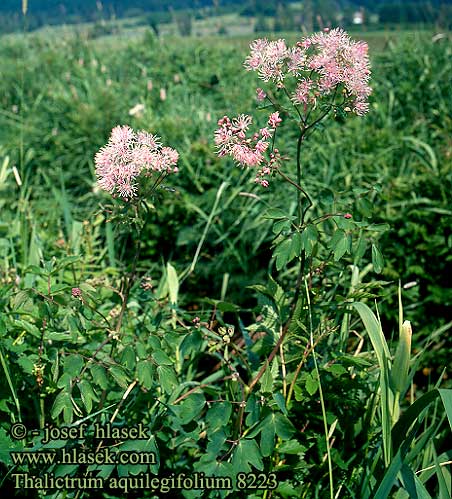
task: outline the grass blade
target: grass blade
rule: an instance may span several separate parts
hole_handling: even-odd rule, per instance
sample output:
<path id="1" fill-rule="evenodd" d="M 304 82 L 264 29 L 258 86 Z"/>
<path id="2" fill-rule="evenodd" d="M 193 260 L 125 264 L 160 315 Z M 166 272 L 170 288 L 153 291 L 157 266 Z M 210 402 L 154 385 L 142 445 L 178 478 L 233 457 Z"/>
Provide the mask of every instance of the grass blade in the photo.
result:
<path id="1" fill-rule="evenodd" d="M 388 466 L 391 459 L 391 434 L 393 397 L 389 387 L 390 371 L 390 353 L 379 322 L 374 314 L 368 306 L 361 302 L 354 302 L 352 305 L 358 312 L 363 322 L 377 357 L 380 369 L 381 412 L 382 422 L 383 444 L 385 465 Z"/>

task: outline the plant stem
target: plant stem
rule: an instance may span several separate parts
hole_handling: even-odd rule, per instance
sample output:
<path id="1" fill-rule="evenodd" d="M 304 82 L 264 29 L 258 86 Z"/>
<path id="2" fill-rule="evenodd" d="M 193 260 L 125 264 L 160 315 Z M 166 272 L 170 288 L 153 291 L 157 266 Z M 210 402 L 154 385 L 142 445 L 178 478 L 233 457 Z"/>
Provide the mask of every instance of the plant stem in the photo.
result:
<path id="1" fill-rule="evenodd" d="M 301 145 L 303 140 L 304 134 L 304 128 L 300 134 L 298 138 L 297 145 L 297 166 L 296 179 L 298 185 L 301 185 Z M 297 196 L 298 218 L 298 222 L 300 229 L 303 222 L 303 212 L 301 195 L 301 191 L 298 189 Z M 307 193 L 304 193 L 310 204 L 313 205 Z"/>
<path id="2" fill-rule="evenodd" d="M 278 168 L 277 172 L 278 170 L 279 175 L 281 175 L 286 181 L 292 185 L 302 193 L 303 193 L 306 198 L 310 204 L 311 207 L 312 203 L 312 202 L 310 197 L 306 191 L 303 188 L 284 173 L 280 170 Z"/>
<path id="3" fill-rule="evenodd" d="M 318 381 L 320 399 L 322 411 L 322 419 L 323 419 L 325 435 L 329 474 L 330 499 L 334 499 L 334 489 L 333 476 L 332 463 L 329 442 L 329 434 L 326 411 L 325 404 L 319 370 L 314 347 L 314 341 L 312 329 L 312 322 L 311 305 L 308 286 L 305 280 L 305 287 L 308 306 L 309 320 L 310 340 L 312 347 L 312 352 L 314 364 L 315 369 Z"/>
<path id="4" fill-rule="evenodd" d="M 124 293 L 122 297 L 122 303 L 115 330 L 118 335 L 122 324 L 124 315 L 131 290 L 134 283 L 136 279 L 136 274 L 137 266 L 142 246 L 141 242 L 141 238 L 144 228 L 147 224 L 149 217 L 150 212 L 148 208 L 145 203 L 143 203 L 146 213 L 143 224 L 138 232 L 135 246 L 136 246 L 135 254 L 133 260 L 131 270 L 128 275 L 125 279 L 125 289 Z"/>
<path id="5" fill-rule="evenodd" d="M 247 398 L 251 394 L 255 386 L 261 378 L 270 364 L 273 359 L 278 352 L 283 342 L 288 330 L 293 317 L 292 315 L 284 327 L 276 344 L 263 365 L 256 376 L 251 382 L 248 387 Z"/>
<path id="6" fill-rule="evenodd" d="M 2 365 L 9 386 L 13 397 L 14 402 L 16 406 L 18 417 L 19 422 L 21 422 L 22 421 L 21 416 L 21 412 L 19 398 L 18 398 L 13 384 L 10 375 L 8 368 L 3 355 L 2 349 L 0 347 L 0 361 Z M 11 416 L 14 424 L 16 422 L 15 419 L 14 414 L 15 413 L 11 412 Z"/>

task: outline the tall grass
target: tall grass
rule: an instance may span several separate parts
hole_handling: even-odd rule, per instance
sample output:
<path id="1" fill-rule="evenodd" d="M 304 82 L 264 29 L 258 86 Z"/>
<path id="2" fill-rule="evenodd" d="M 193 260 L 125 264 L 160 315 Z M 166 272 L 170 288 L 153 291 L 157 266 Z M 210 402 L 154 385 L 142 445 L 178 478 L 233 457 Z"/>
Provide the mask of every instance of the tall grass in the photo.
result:
<path id="1" fill-rule="evenodd" d="M 247 46 L 243 40 L 225 39 L 218 43 L 158 39 L 149 34 L 141 40 L 114 46 L 87 40 L 79 35 L 54 42 L 32 35 L 23 40 L 3 39 L 0 49 L 3 65 L 0 86 L 0 245 L 1 267 L 0 304 L 15 321 L 0 356 L 13 418 L 30 420 L 35 398 L 15 383 L 20 376 L 33 381 L 41 337 L 27 322 L 36 306 L 54 324 L 48 340 L 65 342 L 69 351 L 61 353 L 64 371 L 79 362 L 79 350 L 91 355 L 105 340 L 104 329 L 120 299 L 115 290 L 121 273 L 131 263 L 132 245 L 126 232 L 111 227 L 97 206 L 105 200 L 95 187 L 93 155 L 117 123 L 159 132 L 164 140 L 181 151 L 181 168 L 175 191 L 155 200 L 158 208 L 145 230 L 138 272 L 158 281 L 153 299 L 146 298 L 136 283 L 126 325 L 137 337 L 119 353 L 120 363 L 110 367 L 108 355 L 99 354 L 117 384 L 110 392 L 101 383 L 106 405 L 93 415 L 114 420 L 125 404 L 130 410 L 131 420 L 145 416 L 169 436 L 160 457 L 173 471 L 182 470 L 188 456 L 198 463 L 215 442 L 194 449 L 181 437 L 171 437 L 171 425 L 186 426 L 183 409 L 167 412 L 164 404 L 185 400 L 184 387 L 204 387 L 209 398 L 218 393 L 217 381 L 228 373 L 214 370 L 221 357 L 212 346 L 212 340 L 191 332 L 181 344 L 175 327 L 199 314 L 210 314 L 211 323 L 234 323 L 243 333 L 243 349 L 250 375 L 270 346 L 258 333 L 272 330 L 287 308 L 279 284 L 261 285 L 275 273 L 268 248 L 273 237 L 271 221 L 262 216 L 271 203 L 292 214 L 297 208 L 276 181 L 269 192 L 257 188 L 248 172 L 217 161 L 211 139 L 218 118 L 235 110 L 245 111 L 255 92 L 253 79 L 243 75 L 241 68 Z M 364 498 L 447 497 L 450 492 L 448 428 L 452 418 L 447 366 L 451 351 L 447 342 L 452 324 L 445 319 L 452 295 L 447 275 L 451 257 L 450 194 L 452 185 L 450 81 L 452 44 L 447 37 L 434 40 L 428 34 L 407 42 L 383 44 L 373 60 L 375 90 L 369 116 L 343 125 L 340 120 L 317 134 L 302 157 L 307 187 L 317 201 L 313 209 L 320 217 L 331 204 L 339 212 L 351 212 L 355 220 L 374 220 L 374 238 L 381 244 L 385 264 L 380 275 L 372 265 L 371 248 L 359 248 L 357 259 L 309 270 L 312 295 L 300 306 L 298 324 L 292 331 L 290 350 L 273 363 L 260 389 L 264 395 L 282 389 L 287 398 L 270 400 L 299 424 L 297 438 L 282 440 L 293 431 L 279 420 L 274 466 L 282 469 L 281 497 L 323 497 L 328 489 L 330 496 Z M 127 369 L 136 363 L 131 345 L 146 349 L 150 340 L 164 362 L 155 370 L 139 358 L 140 384 L 150 391 L 156 378 L 161 402 L 150 403 L 148 394 L 127 378 Z M 45 397 L 54 400 L 51 413 L 38 403 L 41 424 L 47 418 L 69 422 L 73 415 L 68 397 L 55 398 L 61 374 L 56 366 L 47 375 L 53 380 Z M 91 307 L 79 317 L 77 308 L 58 294 L 72 285 L 81 285 Z M 251 429 L 248 436 L 264 431 L 255 418 L 260 403 L 252 397 L 246 415 Z M 173 371 L 164 364 L 173 344 L 177 345 L 177 370 Z M 86 392 L 73 396 L 79 405 L 99 403 Z M 294 159 L 293 137 L 287 134 L 281 144 Z M 275 375 L 284 367 L 298 366 L 283 382 Z M 280 274 L 282 285 L 294 281 L 293 269 Z M 174 393 L 177 377 L 185 368 L 187 376 Z M 155 332 L 167 321 L 171 326 L 163 337 Z M 135 104 L 145 104 L 142 113 L 129 114 Z M 59 367 L 59 356 L 43 360 Z M 57 302 L 46 299 L 48 284 Z M 234 397 L 239 389 L 232 382 L 228 389 Z M 17 165 L 21 186 L 14 177 L 13 165 Z M 116 403 L 114 418 L 106 413 Z M 412 321 L 413 333 L 402 316 Z M 6 331 L 0 316 L 0 335 Z M 21 70 L 24 84 L 16 84 Z M 189 397 L 184 410 L 194 405 Z M 23 289 L 36 289 L 32 297 Z M 164 300 L 171 301 L 169 314 Z M 211 426 L 218 417 L 211 413 Z"/>

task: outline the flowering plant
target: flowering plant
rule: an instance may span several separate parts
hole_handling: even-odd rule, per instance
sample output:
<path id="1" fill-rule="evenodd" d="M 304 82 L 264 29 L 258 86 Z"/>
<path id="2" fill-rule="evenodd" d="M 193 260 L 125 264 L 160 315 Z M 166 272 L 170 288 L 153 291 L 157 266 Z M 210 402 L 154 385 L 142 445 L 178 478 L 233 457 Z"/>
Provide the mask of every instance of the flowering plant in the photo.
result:
<path id="1" fill-rule="evenodd" d="M 95 156 L 96 173 L 99 187 L 116 197 L 120 197 L 124 202 L 131 201 L 140 197 L 145 197 L 153 191 L 167 175 L 178 171 L 177 164 L 179 153 L 174 149 L 162 146 L 158 137 L 144 131 L 136 132 L 128 126 L 117 126 L 112 131 L 108 142 Z M 149 182 L 152 177 L 153 181 Z"/>
<path id="2" fill-rule="evenodd" d="M 231 121 L 227 116 L 218 122 L 219 127 L 215 135 L 215 140 L 220 156 L 229 155 L 240 165 L 248 167 L 261 167 L 256 176 L 256 182 L 267 188 L 270 182 L 263 177 L 279 173 L 280 160 L 279 151 L 274 148 L 276 127 L 282 122 L 280 114 L 284 113 L 295 120 L 299 129 L 299 138 L 297 148 L 297 184 L 301 182 L 300 157 L 301 145 L 308 132 L 321 122 L 330 112 L 343 114 L 352 112 L 360 116 L 364 115 L 369 108 L 367 100 L 372 91 L 369 85 L 370 69 L 366 42 L 353 42 L 342 29 L 326 30 L 304 39 L 289 48 L 284 40 L 270 41 L 266 39 L 258 39 L 250 45 L 250 54 L 243 64 L 248 71 L 256 71 L 260 79 L 276 87 L 276 93 L 270 90 L 256 89 L 256 97 L 259 102 L 267 101 L 276 110 L 271 115 L 268 122 L 270 129 L 264 128 L 247 139 L 245 133 L 252 121 L 250 116 L 243 114 Z M 262 155 L 268 148 L 268 139 L 272 139 L 268 160 Z M 305 191 L 305 196 L 310 203 L 309 197 Z"/>
<path id="3" fill-rule="evenodd" d="M 116 202 L 105 207 L 104 210 L 110 214 L 109 221 L 117 220 L 127 225 L 134 225 L 141 230 L 146 223 L 149 215 L 149 209 L 153 207 L 149 200 L 169 174 L 178 172 L 177 162 L 180 156 L 175 149 L 162 145 L 159 137 L 145 131 L 134 131 L 130 126 L 116 126 L 111 132 L 108 142 L 95 154 L 95 171 L 97 178 L 97 187 L 109 193 Z M 140 210 L 144 211 L 145 215 L 140 214 Z"/>
<path id="4" fill-rule="evenodd" d="M 319 32 L 303 39 L 290 48 L 284 40 L 270 41 L 260 38 L 250 44 L 250 53 L 243 64 L 248 71 L 256 71 L 269 88 L 256 88 L 257 101 L 273 109 L 267 121 L 267 126 L 247 137 L 248 130 L 253 121 L 250 115 L 242 114 L 232 120 L 226 116 L 219 120 L 215 140 L 219 157 L 229 155 L 241 166 L 256 169 L 255 182 L 268 188 L 270 177 L 279 175 L 296 189 L 298 213 L 296 223 L 290 217 L 277 215 L 274 229 L 276 266 L 278 270 L 295 258 L 301 261 L 295 296 L 296 301 L 306 260 L 313 252 L 318 239 L 317 224 L 332 219 L 338 229 L 331 238 L 330 244 L 335 261 L 339 259 L 347 252 L 351 252 L 351 246 L 345 229 L 357 228 L 350 213 L 328 213 L 307 224 L 305 216 L 313 204 L 310 194 L 302 183 L 301 151 L 305 139 L 318 128 L 320 123 L 330 115 L 336 116 L 351 113 L 361 116 L 368 112 L 369 106 L 367 100 L 372 91 L 369 85 L 370 67 L 366 43 L 353 41 L 341 28 Z M 279 149 L 275 147 L 277 130 L 288 121 L 295 122 L 298 136 L 296 150 L 296 180 L 285 173 L 282 168 L 289 158 L 281 155 Z M 375 255 L 381 261 L 380 253 L 375 249 Z"/>
<path id="5" fill-rule="evenodd" d="M 251 52 L 245 62 L 245 67 L 250 71 L 257 71 L 260 78 L 266 82 L 272 81 L 279 88 L 286 88 L 288 78 L 293 77 L 297 86 L 290 97 L 294 104 L 303 106 L 303 113 L 307 112 L 309 105 L 315 105 L 319 99 L 333 95 L 340 85 L 344 89 L 344 99 L 342 105 L 352 105 L 347 110 L 352 109 L 355 114 L 362 115 L 368 111 L 367 99 L 371 92 L 368 82 L 370 75 L 370 68 L 367 53 L 368 48 L 366 42 L 353 42 L 342 29 L 338 28 L 315 34 L 297 43 L 292 47 L 287 47 L 284 40 L 270 42 L 265 39 L 256 40 L 251 45 Z M 259 88 L 257 92 L 259 100 L 265 98 L 265 93 Z"/>
<path id="6" fill-rule="evenodd" d="M 353 42 L 341 28 L 318 33 L 303 39 L 290 48 L 284 40 L 270 41 L 261 38 L 250 45 L 250 53 L 244 63 L 246 70 L 257 72 L 260 79 L 266 83 L 266 88 L 256 88 L 256 97 L 262 109 L 272 108 L 265 127 L 254 133 L 249 131 L 252 121 L 252 117 L 244 113 L 233 119 L 225 116 L 218 121 L 215 142 L 219 156 L 230 156 L 238 165 L 255 170 L 255 182 L 265 188 L 269 187 L 269 179 L 277 175 L 296 189 L 297 216 L 293 216 L 280 209 L 270 209 L 265 217 L 274 220 L 273 231 L 275 235 L 273 254 L 277 271 L 296 259 L 298 269 L 295 280 L 287 292 L 270 276 L 269 286 L 255 286 L 256 291 L 274 299 L 273 312 L 279 324 L 272 332 L 277 339 L 266 359 L 249 383 L 238 418 L 239 424 L 238 435 L 242 435 L 243 409 L 252 398 L 252 393 L 260 385 L 262 392 L 268 391 L 265 384 L 277 371 L 278 361 L 282 364 L 284 406 L 290 408 L 294 388 L 304 357 L 294 374 L 286 377 L 283 344 L 288 334 L 296 336 L 309 333 L 309 348 L 314 358 L 315 378 L 318 385 L 324 423 L 326 447 L 330 448 L 326 411 L 314 347 L 324 333 L 326 318 L 325 309 L 332 299 L 326 297 L 324 286 L 319 285 L 318 292 L 313 291 L 315 273 L 312 269 L 315 261 L 319 276 L 328 264 L 339 261 L 346 253 L 362 254 L 362 231 L 369 226 L 366 222 L 355 222 L 351 214 L 332 212 L 308 219 L 307 214 L 314 204 L 302 177 L 301 152 L 304 142 L 328 116 L 345 116 L 351 113 L 361 117 L 368 112 L 370 66 L 365 42 Z M 282 156 L 276 145 L 276 132 L 291 122 L 296 124 L 296 179 L 284 171 L 290 167 L 289 156 Z M 377 272 L 381 270 L 381 253 L 373 246 L 374 267 Z M 330 497 L 333 497 L 332 460 L 328 449 L 327 455 L 330 472 Z M 311 304 L 315 294 L 320 304 L 317 315 Z M 346 349 L 347 334 L 341 332 L 340 347 Z M 353 233 L 359 233 L 358 244 L 352 247 Z M 342 329 L 348 331 L 347 318 L 343 318 Z M 352 268 L 356 270 L 360 257 L 356 257 Z M 323 235 L 319 230 L 320 225 L 326 226 Z M 350 310 L 350 305 L 346 304 L 343 311 Z"/>

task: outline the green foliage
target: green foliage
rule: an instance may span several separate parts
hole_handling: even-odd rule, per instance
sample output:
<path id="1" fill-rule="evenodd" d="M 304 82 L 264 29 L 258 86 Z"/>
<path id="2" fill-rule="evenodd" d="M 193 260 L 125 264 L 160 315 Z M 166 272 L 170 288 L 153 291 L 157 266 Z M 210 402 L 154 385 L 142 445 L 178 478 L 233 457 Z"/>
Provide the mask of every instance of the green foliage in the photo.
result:
<path id="1" fill-rule="evenodd" d="M 0 189 L 0 413 L 0 460 L 2 469 L 26 471 L 33 467 L 13 464 L 7 450 L 72 449 L 83 442 L 62 439 L 42 444 L 44 424 L 77 428 L 86 423 L 85 447 L 92 450 L 152 452 L 156 462 L 144 465 L 81 464 L 70 467 L 40 465 L 32 472 L 81 475 L 93 471 L 106 478 L 146 472 L 161 476 L 186 472 L 231 478 L 234 488 L 220 492 L 184 491 L 183 497 L 269 497 L 270 491 L 238 488 L 237 474 L 251 472 L 269 477 L 275 472 L 277 482 L 272 497 L 325 497 L 331 477 L 337 497 L 438 497 L 450 493 L 450 475 L 443 463 L 450 459 L 451 396 L 444 370 L 451 353 L 446 341 L 450 328 L 445 311 L 451 299 L 447 270 L 450 263 L 450 95 L 451 47 L 448 39 L 388 47 L 374 60 L 375 90 L 370 114 L 363 120 L 337 121 L 315 131 L 303 153 L 303 182 L 315 201 L 310 218 L 297 225 L 297 205 L 284 182 L 273 181 L 267 192 L 255 185 L 251 174 L 218 161 L 211 141 L 216 120 L 231 110 L 249 110 L 256 84 L 241 69 L 246 43 L 233 39 L 210 44 L 164 40 L 148 35 L 144 40 L 106 48 L 101 41 L 67 37 L 56 44 L 36 36 L 2 43 Z M 180 173 L 170 186 L 162 185 L 150 201 L 148 224 L 117 224 L 104 209 L 110 201 L 96 189 L 92 157 L 118 122 L 154 132 L 181 152 Z M 151 437 L 142 440 L 95 438 L 96 425 L 107 426 L 120 428 L 142 424 Z M 296 138 L 288 128 L 279 137 L 288 155 L 288 175 L 295 179 Z M 15 442 L 7 431 L 17 421 L 42 433 Z M 404 323 L 397 298 L 399 281 L 413 336 Z M 145 105 L 141 115 L 128 114 L 137 102 Z M 102 497 L 123 497 L 123 492 L 101 491 Z M 375 297 L 380 310 L 377 316 L 371 311 Z M 253 118 L 261 124 L 263 114 L 256 110 Z M 167 100 L 160 100 L 160 88 L 166 88 Z M 135 262 L 137 237 L 142 245 Z M 431 380 L 425 378 L 423 368 L 430 368 Z M 298 275 L 304 283 L 296 292 Z"/>

